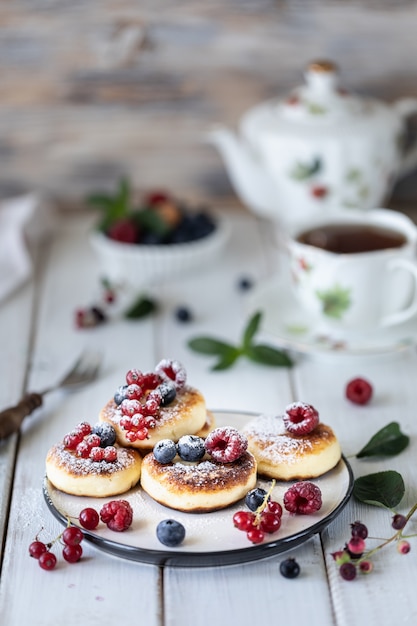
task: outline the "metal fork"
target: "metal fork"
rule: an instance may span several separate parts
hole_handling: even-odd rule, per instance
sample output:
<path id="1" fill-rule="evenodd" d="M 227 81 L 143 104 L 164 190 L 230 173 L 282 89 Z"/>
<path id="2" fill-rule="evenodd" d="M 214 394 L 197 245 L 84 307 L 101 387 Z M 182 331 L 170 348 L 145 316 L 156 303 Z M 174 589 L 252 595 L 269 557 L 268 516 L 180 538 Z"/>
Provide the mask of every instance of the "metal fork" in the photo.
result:
<path id="1" fill-rule="evenodd" d="M 34 392 L 26 394 L 19 403 L 0 412 L 0 440 L 6 438 L 13 433 L 19 430 L 24 418 L 29 415 L 37 408 L 41 406 L 43 402 L 43 396 L 56 389 L 63 388 L 72 390 L 95 380 L 99 372 L 101 361 L 101 355 L 98 353 L 86 352 L 82 353 L 68 372 L 56 383 L 46 388 L 40 392 Z"/>

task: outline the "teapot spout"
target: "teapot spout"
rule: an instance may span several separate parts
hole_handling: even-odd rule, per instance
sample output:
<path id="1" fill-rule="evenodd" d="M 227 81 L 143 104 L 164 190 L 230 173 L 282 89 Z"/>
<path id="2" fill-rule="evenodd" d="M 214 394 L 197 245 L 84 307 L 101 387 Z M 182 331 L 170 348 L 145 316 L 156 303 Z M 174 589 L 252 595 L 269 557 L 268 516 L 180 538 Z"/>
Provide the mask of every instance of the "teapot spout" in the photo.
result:
<path id="1" fill-rule="evenodd" d="M 207 140 L 218 149 L 224 161 L 230 180 L 235 191 L 244 204 L 266 217 L 270 218 L 278 213 L 278 200 L 276 187 L 259 158 L 244 141 L 226 128 L 221 127 L 215 129 L 208 133 Z"/>

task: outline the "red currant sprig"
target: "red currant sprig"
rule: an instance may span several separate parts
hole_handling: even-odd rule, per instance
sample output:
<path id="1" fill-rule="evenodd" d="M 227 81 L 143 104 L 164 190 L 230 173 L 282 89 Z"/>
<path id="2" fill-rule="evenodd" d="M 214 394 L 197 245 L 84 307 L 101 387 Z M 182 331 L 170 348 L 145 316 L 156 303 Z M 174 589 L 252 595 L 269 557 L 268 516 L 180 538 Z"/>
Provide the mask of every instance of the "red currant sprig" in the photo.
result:
<path id="1" fill-rule="evenodd" d="M 38 560 L 39 565 L 42 569 L 50 571 L 55 568 L 57 561 L 57 557 L 51 550 L 52 546 L 61 539 L 64 545 L 62 551 L 63 558 L 70 563 L 74 563 L 79 561 L 82 555 L 82 550 L 81 543 L 84 537 L 82 530 L 76 526 L 72 526 L 68 519 L 68 525 L 63 532 L 50 542 L 46 543 L 39 540 L 38 535 L 35 539 L 29 546 L 29 555 Z"/>
<path id="2" fill-rule="evenodd" d="M 238 511 L 234 514 L 233 519 L 234 526 L 239 530 L 245 531 L 249 540 L 254 544 L 259 544 L 263 542 L 266 534 L 271 534 L 279 530 L 281 523 L 281 519 L 283 510 L 281 505 L 277 502 L 270 499 L 271 494 L 275 485 L 275 480 L 273 480 L 269 489 L 256 511 Z"/>

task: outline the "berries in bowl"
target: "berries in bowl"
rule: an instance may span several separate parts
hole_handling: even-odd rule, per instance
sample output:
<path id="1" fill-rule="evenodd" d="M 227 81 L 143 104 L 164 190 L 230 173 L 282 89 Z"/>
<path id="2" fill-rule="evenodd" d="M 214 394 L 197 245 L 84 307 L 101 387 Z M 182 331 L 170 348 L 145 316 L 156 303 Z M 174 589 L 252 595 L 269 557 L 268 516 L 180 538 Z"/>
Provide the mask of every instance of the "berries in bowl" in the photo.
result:
<path id="1" fill-rule="evenodd" d="M 228 228 L 221 216 L 203 208 L 190 206 L 162 192 L 151 193 L 136 201 L 126 180 L 122 180 L 115 194 L 102 194 L 90 196 L 89 202 L 101 211 L 101 217 L 96 228 L 90 235 L 90 242 L 99 259 L 103 273 L 110 280 L 135 287 L 150 286 L 156 282 L 177 278 L 186 273 L 197 270 L 209 265 L 217 259 L 228 238 Z"/>

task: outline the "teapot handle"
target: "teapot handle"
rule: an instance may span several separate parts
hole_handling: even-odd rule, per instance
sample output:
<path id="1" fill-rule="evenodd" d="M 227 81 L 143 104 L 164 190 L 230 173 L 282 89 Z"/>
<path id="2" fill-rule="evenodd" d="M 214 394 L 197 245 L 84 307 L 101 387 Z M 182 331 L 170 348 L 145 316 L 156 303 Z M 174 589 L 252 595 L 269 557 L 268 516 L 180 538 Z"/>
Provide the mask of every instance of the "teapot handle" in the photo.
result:
<path id="1" fill-rule="evenodd" d="M 401 160 L 398 174 L 398 178 L 401 178 L 405 176 L 417 167 L 417 138 L 415 138 L 411 146 L 406 151 Z M 403 124 L 405 125 L 408 117 L 417 112 L 417 99 L 413 98 L 403 98 L 393 103 L 394 108 L 403 120 Z"/>

